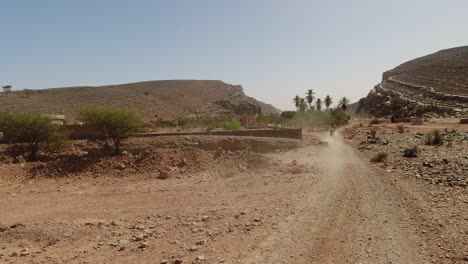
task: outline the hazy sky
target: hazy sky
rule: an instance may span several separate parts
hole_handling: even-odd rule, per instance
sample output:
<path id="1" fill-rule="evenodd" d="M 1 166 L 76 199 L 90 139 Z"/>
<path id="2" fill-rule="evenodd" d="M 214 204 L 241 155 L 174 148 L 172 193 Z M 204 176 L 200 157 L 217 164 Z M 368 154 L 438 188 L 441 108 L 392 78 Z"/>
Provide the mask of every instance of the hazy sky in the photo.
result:
<path id="1" fill-rule="evenodd" d="M 313 1 L 285 0 L 281 1 L 269 0 L 168 0 L 164 1 L 120 0 L 0 0 L 0 84 L 12 84 L 15 89 L 114 84 L 147 80 L 170 79 L 217 79 L 234 84 L 242 84 L 247 94 L 283 109 L 291 109 L 294 94 L 304 95 L 307 89 L 313 88 L 320 97 L 330 93 L 333 97 L 348 96 L 354 101 L 363 96 L 380 80 L 382 72 L 410 59 L 443 49 L 468 44 L 468 0 L 341 0 Z"/>

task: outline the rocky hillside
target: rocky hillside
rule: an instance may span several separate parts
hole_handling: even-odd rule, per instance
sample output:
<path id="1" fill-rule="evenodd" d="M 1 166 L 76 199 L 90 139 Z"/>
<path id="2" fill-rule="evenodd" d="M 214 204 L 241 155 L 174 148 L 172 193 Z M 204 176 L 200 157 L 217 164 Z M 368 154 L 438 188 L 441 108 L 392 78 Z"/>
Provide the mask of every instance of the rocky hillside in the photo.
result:
<path id="1" fill-rule="evenodd" d="M 227 84 L 221 81 L 209 80 L 169 80 L 167 81 L 150 81 L 135 83 L 94 87 L 71 87 L 36 90 L 28 90 L 16 91 L 7 96 L 0 96 L 0 111 L 21 111 L 65 115 L 68 121 L 75 121 L 76 109 L 85 106 L 94 105 L 104 105 L 137 109 L 147 122 L 159 118 L 169 120 L 182 117 L 204 117 L 214 115 L 229 115 L 254 114 L 260 111 L 267 112 L 279 111 L 274 108 L 245 95 L 242 86 Z"/>
<path id="2" fill-rule="evenodd" d="M 464 46 L 440 51 L 433 54 L 412 60 L 402 64 L 391 70 L 383 73 L 382 82 L 375 86 L 366 97 L 361 100 L 357 111 L 371 113 L 376 116 L 388 116 L 393 114 L 401 116 L 407 116 L 414 115 L 419 109 L 423 109 L 422 111 L 434 116 L 466 116 L 468 112 L 468 46 Z"/>

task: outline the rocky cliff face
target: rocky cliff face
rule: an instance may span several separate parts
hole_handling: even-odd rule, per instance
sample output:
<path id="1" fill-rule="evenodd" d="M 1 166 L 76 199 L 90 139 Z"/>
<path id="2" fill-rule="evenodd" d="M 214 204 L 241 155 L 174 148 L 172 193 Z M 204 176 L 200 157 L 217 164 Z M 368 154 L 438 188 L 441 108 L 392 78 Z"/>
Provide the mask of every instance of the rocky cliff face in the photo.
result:
<path id="1" fill-rule="evenodd" d="M 468 115 L 468 46 L 439 51 L 433 54 L 412 60 L 403 64 L 387 72 L 383 73 L 382 82 L 375 86 L 366 97 L 360 100 L 357 112 L 366 112 L 375 116 L 388 116 L 392 115 L 401 116 L 410 116 L 422 111 L 433 116 L 455 116 L 459 117 Z"/>

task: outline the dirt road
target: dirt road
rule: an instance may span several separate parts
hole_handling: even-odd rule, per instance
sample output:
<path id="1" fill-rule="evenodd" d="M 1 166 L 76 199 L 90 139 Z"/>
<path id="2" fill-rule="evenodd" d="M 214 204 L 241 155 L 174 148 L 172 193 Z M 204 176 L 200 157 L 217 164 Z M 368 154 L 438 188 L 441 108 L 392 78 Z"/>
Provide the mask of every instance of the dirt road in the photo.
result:
<path id="1" fill-rule="evenodd" d="M 108 177 L 49 180 L 39 179 L 28 182 L 2 184 L 0 188 L 0 207 L 4 213 L 0 217 L 0 222 L 10 224 L 20 221 L 25 227 L 10 229 L 0 235 L 0 262 L 11 263 L 180 263 L 245 263 L 439 263 L 458 263 L 442 256 L 427 241 L 428 233 L 421 228 L 423 221 L 415 214 L 415 208 L 406 193 L 394 188 L 393 183 L 372 169 L 338 136 L 326 138 L 328 146 L 310 146 L 286 152 L 268 154 L 271 163 L 261 169 L 249 170 L 222 178 L 218 172 L 227 168 L 217 168 L 182 179 L 174 178 L 163 181 L 140 175 L 129 178 Z M 290 174 L 291 163 L 294 159 L 303 167 L 303 173 Z"/>
<path id="2" fill-rule="evenodd" d="M 357 155 L 352 148 L 345 144 L 340 136 L 326 138 L 330 145 L 320 157 L 319 163 L 323 168 L 318 184 L 308 193 L 303 202 L 301 213 L 282 225 L 280 231 L 271 235 L 259 246 L 259 250 L 247 261 L 250 263 L 426 263 L 421 256 L 421 240 L 412 226 L 411 215 L 407 208 L 401 206 L 399 197 L 390 191 Z"/>

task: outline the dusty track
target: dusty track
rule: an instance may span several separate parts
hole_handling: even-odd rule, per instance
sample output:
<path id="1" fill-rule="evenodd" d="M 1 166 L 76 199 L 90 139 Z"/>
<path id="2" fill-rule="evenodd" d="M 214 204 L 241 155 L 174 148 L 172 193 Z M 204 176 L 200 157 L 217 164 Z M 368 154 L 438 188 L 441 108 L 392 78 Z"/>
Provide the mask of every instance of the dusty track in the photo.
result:
<path id="1" fill-rule="evenodd" d="M 316 187 L 309 192 L 303 202 L 301 213 L 282 225 L 280 232 L 275 233 L 268 237 L 255 254 L 248 259 L 248 263 L 405 263 L 424 263 L 419 253 L 419 238 L 415 235 L 416 231 L 412 227 L 411 216 L 405 207 L 401 207 L 399 198 L 386 187 L 379 179 L 341 138 L 337 136 L 332 138 L 328 137 L 329 147 L 317 162 L 325 168 Z"/>

